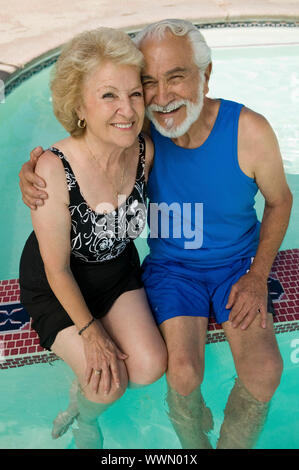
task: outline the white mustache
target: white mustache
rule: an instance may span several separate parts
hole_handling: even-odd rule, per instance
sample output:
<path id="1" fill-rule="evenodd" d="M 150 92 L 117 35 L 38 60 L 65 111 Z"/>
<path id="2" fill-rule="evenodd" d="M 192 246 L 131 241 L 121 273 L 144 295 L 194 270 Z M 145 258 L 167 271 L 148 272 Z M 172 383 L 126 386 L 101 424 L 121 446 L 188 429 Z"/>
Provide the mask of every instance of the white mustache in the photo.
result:
<path id="1" fill-rule="evenodd" d="M 187 100 L 179 100 L 181 101 L 172 102 L 165 106 L 160 106 L 156 104 L 149 105 L 147 108 L 151 111 L 153 112 L 157 112 L 168 113 L 173 111 L 181 107 L 181 106 L 189 104 Z"/>

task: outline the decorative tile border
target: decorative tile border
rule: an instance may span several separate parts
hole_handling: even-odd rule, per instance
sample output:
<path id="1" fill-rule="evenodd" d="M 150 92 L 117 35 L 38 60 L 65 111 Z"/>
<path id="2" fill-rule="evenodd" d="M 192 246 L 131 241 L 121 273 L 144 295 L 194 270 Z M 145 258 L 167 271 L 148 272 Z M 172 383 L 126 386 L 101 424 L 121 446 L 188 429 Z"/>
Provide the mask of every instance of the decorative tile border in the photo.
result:
<path id="1" fill-rule="evenodd" d="M 30 78 L 44 69 L 49 67 L 55 63 L 58 59 L 59 53 L 55 55 L 43 60 L 39 63 L 31 66 L 29 65 L 21 71 L 20 69 L 11 76 L 6 78 L 5 89 L 5 96 L 7 97 L 11 92 L 25 81 Z"/>
<path id="2" fill-rule="evenodd" d="M 217 28 L 225 28 L 227 27 L 232 28 L 243 27 L 247 28 L 254 27 L 299 27 L 299 21 L 292 21 L 270 20 L 250 20 L 248 21 L 232 21 L 226 22 L 204 23 L 198 23 L 194 25 L 200 28 L 204 29 Z"/>
<path id="3" fill-rule="evenodd" d="M 20 357 L 16 357 L 12 359 L 8 359 L 1 362 L 0 363 L 0 370 L 8 369 L 13 368 L 40 363 L 47 363 L 51 364 L 53 362 L 57 360 L 60 360 L 59 356 L 58 358 L 54 353 L 46 353 L 42 354 L 38 354 Z"/>
<path id="4" fill-rule="evenodd" d="M 270 291 L 276 314 L 274 317 L 274 328 L 276 334 L 297 330 L 299 330 L 299 249 L 293 249 L 279 252 L 276 257 L 271 270 L 270 275 L 271 282 L 269 283 Z M 207 343 L 212 343 L 227 340 L 221 327 L 212 319 L 209 324 L 207 339 Z"/>
<path id="5" fill-rule="evenodd" d="M 19 302 L 20 294 L 18 279 L 0 281 L 0 369 L 15 367 L 42 362 L 51 362 L 58 359 L 53 353 L 49 353 L 40 346 L 37 334 L 31 327 L 31 321 L 26 311 Z M 299 330 L 299 249 L 292 249 L 279 252 L 273 265 L 270 275 L 271 280 L 269 286 L 276 313 L 274 320 L 274 325 L 276 334 Z M 226 340 L 223 330 L 212 318 L 208 325 L 207 344 L 214 343 Z"/>

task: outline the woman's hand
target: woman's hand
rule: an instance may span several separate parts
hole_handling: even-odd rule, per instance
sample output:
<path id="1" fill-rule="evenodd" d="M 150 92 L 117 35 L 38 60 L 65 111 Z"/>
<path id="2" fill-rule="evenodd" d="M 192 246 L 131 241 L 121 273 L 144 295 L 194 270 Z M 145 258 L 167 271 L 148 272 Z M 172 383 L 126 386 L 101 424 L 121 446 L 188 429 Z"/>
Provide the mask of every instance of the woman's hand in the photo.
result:
<path id="1" fill-rule="evenodd" d="M 129 357 L 121 351 L 115 344 L 109 336 L 103 326 L 97 321 L 91 324 L 82 334 L 87 365 L 86 367 L 85 380 L 86 385 L 91 383 L 92 388 L 96 393 L 100 385 L 105 395 L 108 394 L 112 387 L 113 382 L 118 389 L 120 386 L 120 374 L 118 361 L 127 359 Z"/>

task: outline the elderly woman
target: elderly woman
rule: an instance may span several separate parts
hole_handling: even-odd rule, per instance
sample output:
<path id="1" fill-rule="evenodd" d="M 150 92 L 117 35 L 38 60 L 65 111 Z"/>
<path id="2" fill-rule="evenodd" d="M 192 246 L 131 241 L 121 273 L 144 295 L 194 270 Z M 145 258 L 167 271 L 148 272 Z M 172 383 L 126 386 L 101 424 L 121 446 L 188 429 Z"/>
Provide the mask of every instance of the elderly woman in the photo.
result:
<path id="1" fill-rule="evenodd" d="M 133 240 L 140 234 L 146 223 L 146 183 L 153 156 L 153 146 L 150 139 L 141 135 L 144 116 L 144 104 L 140 73 L 143 63 L 143 57 L 126 33 L 108 28 L 101 28 L 78 35 L 66 45 L 57 62 L 51 85 L 54 114 L 71 136 L 53 144 L 38 160 L 36 171 L 46 181 L 49 198 L 46 204 L 31 212 L 34 230 L 25 244 L 20 265 L 21 300 L 30 315 L 43 347 L 54 352 L 70 366 L 76 375 L 79 387 L 67 411 L 60 414 L 54 423 L 53 437 L 59 437 L 77 417 L 78 429 L 74 429 L 76 443 L 79 448 L 102 448 L 103 440 L 97 419 L 102 412 L 124 394 L 129 383 L 150 384 L 162 376 L 166 368 L 166 347 L 153 319 L 140 278 L 140 262 Z"/>

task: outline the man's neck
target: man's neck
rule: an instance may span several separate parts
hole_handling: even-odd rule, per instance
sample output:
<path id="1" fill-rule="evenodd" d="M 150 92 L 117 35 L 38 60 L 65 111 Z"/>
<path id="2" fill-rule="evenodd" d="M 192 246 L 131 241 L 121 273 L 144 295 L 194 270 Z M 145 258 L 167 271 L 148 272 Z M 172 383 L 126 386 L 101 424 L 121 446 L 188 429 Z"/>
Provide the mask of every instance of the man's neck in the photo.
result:
<path id="1" fill-rule="evenodd" d="M 149 119 L 145 116 L 143 125 L 142 132 L 144 134 L 146 134 L 150 136 L 151 134 L 151 126 L 150 128 L 151 123 Z"/>

